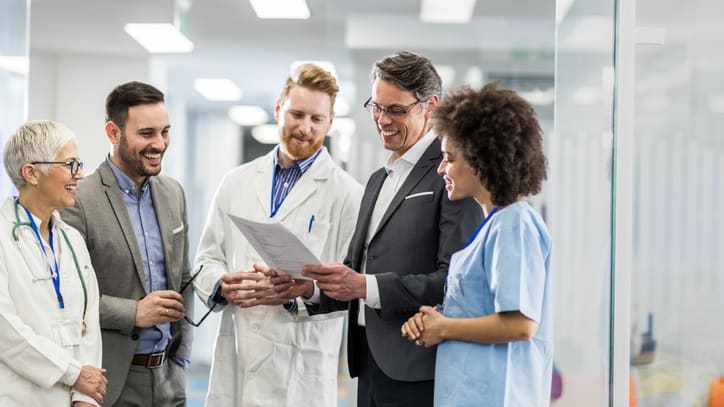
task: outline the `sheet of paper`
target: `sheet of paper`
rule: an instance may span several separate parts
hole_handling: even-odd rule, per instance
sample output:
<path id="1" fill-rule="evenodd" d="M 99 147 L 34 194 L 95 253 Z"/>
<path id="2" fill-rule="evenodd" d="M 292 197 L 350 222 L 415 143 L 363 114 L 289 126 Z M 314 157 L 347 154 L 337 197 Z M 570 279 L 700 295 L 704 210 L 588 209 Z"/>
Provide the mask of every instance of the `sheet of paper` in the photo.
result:
<path id="1" fill-rule="evenodd" d="M 300 274 L 305 264 L 322 264 L 319 260 L 299 238 L 279 222 L 256 222 L 229 214 L 228 216 L 263 260 L 267 266 L 276 270 L 281 274 L 289 274 L 295 278 L 308 279 Z"/>

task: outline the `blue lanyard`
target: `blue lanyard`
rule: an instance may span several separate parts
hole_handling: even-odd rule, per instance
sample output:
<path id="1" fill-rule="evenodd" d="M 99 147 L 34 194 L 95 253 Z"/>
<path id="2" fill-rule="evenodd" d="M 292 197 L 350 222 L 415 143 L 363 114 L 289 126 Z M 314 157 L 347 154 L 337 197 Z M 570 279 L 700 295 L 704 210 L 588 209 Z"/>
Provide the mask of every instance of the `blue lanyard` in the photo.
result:
<path id="1" fill-rule="evenodd" d="M 49 244 L 52 254 L 53 254 L 54 268 L 48 265 L 60 309 L 64 309 L 64 301 L 60 289 L 60 276 L 58 263 L 55 254 L 53 246 L 53 236 L 52 227 L 49 227 Z M 29 219 L 30 225 L 35 234 L 36 238 L 37 238 L 44 255 L 47 263 L 47 253 L 37 225 L 36 224 L 32 215 L 27 208 L 23 208 L 26 212 Z"/>

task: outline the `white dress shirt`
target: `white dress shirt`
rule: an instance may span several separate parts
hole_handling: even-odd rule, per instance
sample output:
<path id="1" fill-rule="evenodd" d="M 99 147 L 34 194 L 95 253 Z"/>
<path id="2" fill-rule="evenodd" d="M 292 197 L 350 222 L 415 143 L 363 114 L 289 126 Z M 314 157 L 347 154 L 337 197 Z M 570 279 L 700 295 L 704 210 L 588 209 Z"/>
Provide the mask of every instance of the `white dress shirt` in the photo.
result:
<path id="1" fill-rule="evenodd" d="M 391 201 L 424 153 L 437 136 L 431 130 L 404 153 L 401 157 L 397 158 L 394 153 L 390 154 L 384 166 L 387 176 L 384 181 L 376 201 L 370 221 L 365 246 L 367 246 L 378 229 L 379 223 L 387 210 Z M 365 326 L 364 311 L 365 305 L 375 309 L 380 309 L 382 305 L 380 299 L 378 282 L 374 275 L 365 275 L 366 281 L 366 297 L 360 300 L 359 312 L 357 321 L 360 326 Z M 360 272 L 366 274 L 366 265 L 367 251 L 365 248 L 364 257 Z"/>

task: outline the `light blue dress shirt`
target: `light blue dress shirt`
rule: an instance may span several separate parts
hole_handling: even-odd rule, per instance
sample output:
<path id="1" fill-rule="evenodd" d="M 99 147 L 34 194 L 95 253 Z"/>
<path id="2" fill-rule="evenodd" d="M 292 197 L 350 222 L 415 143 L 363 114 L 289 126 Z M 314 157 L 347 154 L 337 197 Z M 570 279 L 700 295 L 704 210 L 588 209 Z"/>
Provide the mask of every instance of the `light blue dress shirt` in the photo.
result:
<path id="1" fill-rule="evenodd" d="M 123 196 L 142 258 L 145 278 L 145 286 L 148 292 L 167 289 L 164 251 L 160 228 L 157 220 L 150 189 L 150 185 L 147 178 L 142 186 L 140 197 L 136 192 L 136 184 L 116 166 L 111 160 L 106 158 L 115 176 Z M 170 323 L 166 322 L 149 328 L 145 328 L 140 331 L 136 350 L 136 354 L 144 354 L 164 351 L 171 337 L 170 328 Z"/>
<path id="2" fill-rule="evenodd" d="M 456 318 L 474 318 L 507 311 L 517 311 L 540 324 L 532 340 L 489 345 L 451 340 L 442 342 L 437 349 L 435 380 L 435 406 L 476 407 L 533 407 L 550 405 L 553 346 L 550 281 L 550 236 L 542 219 L 527 203 L 520 201 L 502 208 L 494 215 L 465 248 L 452 256 L 448 276 L 448 285 L 442 310 L 446 316 Z"/>

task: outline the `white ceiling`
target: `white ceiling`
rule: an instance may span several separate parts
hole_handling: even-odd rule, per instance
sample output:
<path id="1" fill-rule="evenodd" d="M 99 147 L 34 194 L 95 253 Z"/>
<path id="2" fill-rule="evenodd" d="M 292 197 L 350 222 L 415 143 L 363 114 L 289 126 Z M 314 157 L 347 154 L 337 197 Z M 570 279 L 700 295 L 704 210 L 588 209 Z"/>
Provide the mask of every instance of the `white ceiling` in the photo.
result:
<path id="1" fill-rule="evenodd" d="M 230 77 L 245 91 L 242 103 L 269 105 L 275 99 L 293 60 L 330 60 L 335 63 L 343 88 L 353 86 L 358 69 L 369 70 L 369 61 L 402 49 L 416 50 L 430 57 L 434 63 L 461 67 L 476 65 L 489 72 L 552 76 L 555 29 L 555 0 L 478 0 L 473 21 L 468 24 L 422 24 L 418 19 L 420 0 L 370 0 L 358 1 L 308 0 L 312 17 L 307 20 L 259 20 L 254 14 L 248 0 L 192 0 L 185 15 L 187 35 L 195 44 L 193 53 L 153 57 L 168 67 L 168 86 L 187 96 L 190 106 L 202 109 L 221 108 L 223 104 L 206 102 L 192 90 L 191 83 L 195 77 Z M 139 56 L 147 54 L 122 28 L 127 22 L 172 22 L 175 1 L 169 0 L 31 0 L 31 51 L 64 52 Z"/>

